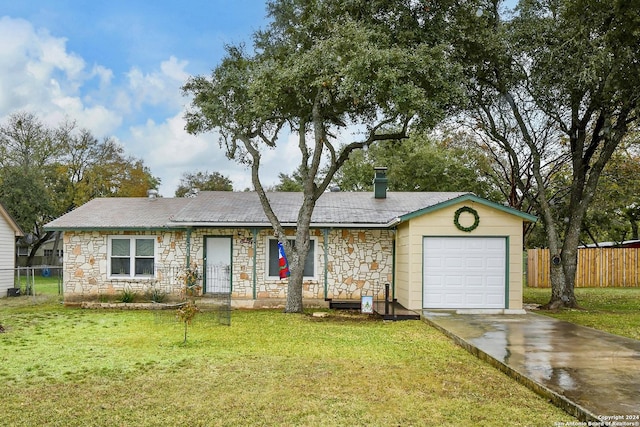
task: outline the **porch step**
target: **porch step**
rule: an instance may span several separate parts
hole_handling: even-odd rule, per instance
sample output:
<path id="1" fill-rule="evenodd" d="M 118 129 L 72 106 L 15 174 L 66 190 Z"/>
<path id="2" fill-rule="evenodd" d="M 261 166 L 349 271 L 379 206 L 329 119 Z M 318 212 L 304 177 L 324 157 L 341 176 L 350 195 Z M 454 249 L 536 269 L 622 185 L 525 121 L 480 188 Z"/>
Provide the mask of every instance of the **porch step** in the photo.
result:
<path id="1" fill-rule="evenodd" d="M 420 314 L 414 311 L 407 309 L 397 302 L 398 301 L 389 302 L 388 308 L 384 301 L 375 301 L 374 304 L 374 312 L 379 315 L 385 320 L 420 320 Z"/>
<path id="2" fill-rule="evenodd" d="M 420 320 L 420 314 L 414 311 L 406 309 L 396 301 L 389 302 L 388 307 L 384 301 L 375 301 L 373 309 L 375 314 L 379 316 L 384 320 Z M 328 299 L 330 309 L 355 310 L 361 310 L 361 301 L 357 300 L 332 300 Z"/>
<path id="3" fill-rule="evenodd" d="M 329 300 L 329 308 L 332 309 L 355 310 L 361 310 L 361 302 L 358 300 L 345 300 L 339 301 Z"/>

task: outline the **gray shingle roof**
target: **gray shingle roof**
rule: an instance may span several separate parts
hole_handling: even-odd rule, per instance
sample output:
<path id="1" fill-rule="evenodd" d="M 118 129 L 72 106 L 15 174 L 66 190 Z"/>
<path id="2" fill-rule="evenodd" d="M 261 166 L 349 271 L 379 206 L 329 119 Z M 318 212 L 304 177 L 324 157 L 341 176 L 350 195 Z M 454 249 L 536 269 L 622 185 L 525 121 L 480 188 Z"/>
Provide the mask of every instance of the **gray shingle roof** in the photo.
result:
<path id="1" fill-rule="evenodd" d="M 244 224 L 254 226 L 262 225 L 269 226 L 256 192 L 212 192 L 202 191 L 194 198 L 105 198 L 95 199 L 46 225 L 46 229 L 136 229 L 190 226 L 240 226 Z M 448 201 L 468 193 L 388 192 L 386 199 L 374 199 L 373 193 L 327 192 L 318 200 L 312 217 L 312 225 L 344 225 L 383 226 L 392 222 L 395 218 Z M 267 194 L 275 213 L 283 224 L 296 224 L 303 193 L 272 192 Z"/>
<path id="2" fill-rule="evenodd" d="M 171 216 L 177 212 L 188 203 L 190 199 L 178 198 L 158 198 L 154 199 L 140 198 L 96 198 L 44 226 L 48 229 L 113 229 L 160 228 L 167 226 Z"/>

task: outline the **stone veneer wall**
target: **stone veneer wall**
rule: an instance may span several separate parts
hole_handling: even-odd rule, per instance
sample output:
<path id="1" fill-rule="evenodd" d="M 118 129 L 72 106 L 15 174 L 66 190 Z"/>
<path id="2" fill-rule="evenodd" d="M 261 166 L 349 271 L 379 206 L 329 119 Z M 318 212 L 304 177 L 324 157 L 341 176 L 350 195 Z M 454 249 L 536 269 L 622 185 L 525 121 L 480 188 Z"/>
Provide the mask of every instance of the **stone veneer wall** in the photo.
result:
<path id="1" fill-rule="evenodd" d="M 360 299 L 364 294 L 384 298 L 384 284 L 393 282 L 393 243 L 394 237 L 391 230 L 359 230 L 343 229 L 332 231 L 329 235 L 329 245 L 330 249 L 328 257 L 328 298 L 339 300 Z"/>
<path id="2" fill-rule="evenodd" d="M 122 233 L 96 232 L 64 232 L 64 291 L 66 300 L 80 300 L 115 294 L 127 287 L 141 294 L 154 285 L 175 296 L 179 293 L 181 285 L 175 276 L 175 271 L 186 266 L 187 249 L 186 244 L 188 234 L 184 231 L 147 232 Z M 326 232 L 329 249 L 326 259 L 326 297 L 334 299 L 358 299 L 363 295 L 383 296 L 384 284 L 393 282 L 393 232 L 389 230 L 341 229 L 331 229 Z M 285 299 L 287 290 L 287 281 L 267 277 L 267 242 L 273 234 L 271 229 L 194 229 L 191 234 L 190 261 L 202 268 L 206 237 L 223 236 L 232 237 L 232 299 L 239 300 L 268 299 Z M 107 276 L 107 246 L 108 236 L 117 234 L 128 235 L 147 235 L 156 237 L 158 253 L 156 260 L 158 276 L 154 279 L 109 280 Z M 303 298 L 308 299 L 325 299 L 325 230 L 314 229 L 311 236 L 315 241 L 315 276 L 303 282 Z M 253 275 L 255 261 L 255 281 Z"/>
<path id="3" fill-rule="evenodd" d="M 361 295 L 372 295 L 383 296 L 385 283 L 391 283 L 393 278 L 393 234 L 391 230 L 339 229 L 331 229 L 327 234 L 329 249 L 327 257 L 327 297 L 335 299 L 359 299 Z M 267 277 L 267 255 L 268 239 L 274 235 L 271 229 L 263 229 L 255 230 L 256 245 L 254 245 L 254 229 L 196 229 L 191 236 L 191 260 L 199 265 L 203 262 L 205 237 L 228 236 L 232 237 L 232 299 L 254 299 L 254 249 L 255 251 L 255 299 L 285 299 L 287 290 L 287 281 Z M 316 243 L 315 256 L 315 277 L 303 280 L 303 298 L 312 299 L 325 299 L 325 244 L 324 240 L 325 232 L 321 229 L 312 229 L 311 234 Z M 291 237 L 295 231 L 289 229 Z"/>
<path id="4" fill-rule="evenodd" d="M 77 232 L 67 231 L 64 233 L 63 274 L 64 298 L 68 301 L 94 299 L 103 296 L 113 296 L 127 288 L 137 293 L 141 294 L 154 287 L 158 288 L 174 297 L 179 294 L 181 287 L 177 279 L 177 274 L 184 265 L 186 250 L 185 232 L 180 231 L 146 232 Z M 155 238 L 157 251 L 156 266 L 159 267 L 155 278 L 127 279 L 109 279 L 107 272 L 108 237 L 113 235 L 134 236 L 151 236 Z"/>

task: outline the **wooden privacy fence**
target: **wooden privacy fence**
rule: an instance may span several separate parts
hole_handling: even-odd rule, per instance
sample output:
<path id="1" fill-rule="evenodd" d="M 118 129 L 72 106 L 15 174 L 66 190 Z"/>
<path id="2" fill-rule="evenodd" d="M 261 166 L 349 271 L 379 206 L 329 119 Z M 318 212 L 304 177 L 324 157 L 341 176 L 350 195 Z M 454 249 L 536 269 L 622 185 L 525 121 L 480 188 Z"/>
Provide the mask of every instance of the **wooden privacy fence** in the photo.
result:
<path id="1" fill-rule="evenodd" d="M 575 287 L 640 287 L 640 248 L 580 248 L 578 252 L 578 256 Z M 549 268 L 550 258 L 549 249 L 528 249 L 527 254 L 527 283 L 528 287 L 545 288 L 551 288 Z"/>

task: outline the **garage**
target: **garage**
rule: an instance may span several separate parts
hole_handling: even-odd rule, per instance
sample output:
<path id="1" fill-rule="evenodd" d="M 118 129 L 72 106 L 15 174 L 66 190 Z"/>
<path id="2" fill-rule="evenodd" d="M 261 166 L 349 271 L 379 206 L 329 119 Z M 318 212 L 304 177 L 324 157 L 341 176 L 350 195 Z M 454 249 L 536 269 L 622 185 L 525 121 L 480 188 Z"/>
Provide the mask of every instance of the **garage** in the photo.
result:
<path id="1" fill-rule="evenodd" d="M 505 296 L 508 292 L 507 281 L 507 239 L 503 237 L 463 237 L 423 237 L 423 308 L 438 309 L 504 309 L 509 307 L 505 304 Z"/>

